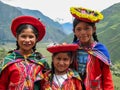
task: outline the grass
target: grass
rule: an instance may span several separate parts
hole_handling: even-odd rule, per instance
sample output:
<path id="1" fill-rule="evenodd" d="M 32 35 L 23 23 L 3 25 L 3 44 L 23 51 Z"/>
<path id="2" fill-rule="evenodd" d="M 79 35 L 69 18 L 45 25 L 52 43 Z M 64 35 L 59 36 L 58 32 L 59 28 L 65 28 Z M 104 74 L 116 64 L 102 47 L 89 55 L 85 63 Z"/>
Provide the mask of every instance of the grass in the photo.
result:
<path id="1" fill-rule="evenodd" d="M 52 54 L 47 51 L 46 48 L 48 44 L 49 43 L 43 43 L 45 44 L 42 43 L 38 43 L 37 46 L 37 51 L 41 53 L 46 59 L 50 66 L 51 62 L 51 56 Z"/>
<path id="2" fill-rule="evenodd" d="M 114 75 L 113 74 L 113 78 L 115 90 L 120 90 L 120 77 L 118 77 Z"/>

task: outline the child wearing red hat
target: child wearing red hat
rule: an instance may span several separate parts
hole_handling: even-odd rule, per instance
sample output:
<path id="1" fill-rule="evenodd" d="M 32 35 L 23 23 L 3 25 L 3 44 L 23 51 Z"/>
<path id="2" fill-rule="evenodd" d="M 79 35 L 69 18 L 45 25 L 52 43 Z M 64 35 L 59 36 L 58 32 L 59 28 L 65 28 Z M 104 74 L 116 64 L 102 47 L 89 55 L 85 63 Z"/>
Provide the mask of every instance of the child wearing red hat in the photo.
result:
<path id="1" fill-rule="evenodd" d="M 41 89 L 35 89 L 36 90 L 82 90 L 81 84 L 81 80 L 79 74 L 74 70 L 70 69 L 71 64 L 72 64 L 74 59 L 74 55 L 77 49 L 78 49 L 78 45 L 76 44 L 53 44 L 55 45 L 51 45 L 47 47 L 47 49 L 51 54 L 52 52 L 52 57 L 51 70 L 47 71 L 44 75 L 44 79 L 41 81 L 40 82 L 39 87 L 37 87 Z"/>
<path id="2" fill-rule="evenodd" d="M 111 62 L 109 54 L 107 49 L 104 45 L 99 42 L 98 41 L 96 33 L 96 28 L 95 23 L 96 23 L 103 19 L 103 15 L 100 12 L 88 9 L 81 7 L 71 7 L 70 10 L 71 13 L 74 18 L 73 25 L 73 30 L 74 36 L 73 43 L 77 44 L 79 45 L 79 49 L 77 52 L 77 65 L 73 67 L 77 68 L 77 70 L 82 79 L 83 83 L 83 90 L 114 90 L 114 89 L 111 72 L 110 73 L 110 68 Z M 84 13 L 83 11 L 84 9 Z"/>
<path id="3" fill-rule="evenodd" d="M 4 59 L 2 70 L 0 74 L 0 90 L 33 90 L 34 84 L 35 81 L 43 78 L 42 73 L 43 75 L 44 70 L 49 68 L 49 66 L 44 57 L 38 52 L 36 52 L 36 45 L 38 41 L 42 40 L 45 35 L 45 27 L 37 18 L 30 16 L 19 16 L 13 20 L 11 25 L 11 29 L 12 33 L 15 37 L 17 41 L 16 42 L 17 48 L 9 53 Z M 38 75 L 39 77 L 39 78 L 37 77 Z"/>

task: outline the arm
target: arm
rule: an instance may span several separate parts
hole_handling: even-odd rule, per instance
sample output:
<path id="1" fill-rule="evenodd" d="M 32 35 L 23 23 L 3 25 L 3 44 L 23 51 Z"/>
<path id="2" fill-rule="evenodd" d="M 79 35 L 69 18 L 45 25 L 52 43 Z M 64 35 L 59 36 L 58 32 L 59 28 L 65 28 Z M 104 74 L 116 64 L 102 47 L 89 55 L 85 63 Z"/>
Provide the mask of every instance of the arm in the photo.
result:
<path id="1" fill-rule="evenodd" d="M 7 90 L 8 86 L 8 84 L 9 82 L 8 83 L 9 80 L 8 76 L 9 78 L 9 71 L 6 67 L 0 74 L 0 90 Z"/>
<path id="2" fill-rule="evenodd" d="M 82 82 L 79 80 L 75 78 L 74 80 L 74 84 L 76 88 L 74 89 L 77 90 L 82 90 Z"/>
<path id="3" fill-rule="evenodd" d="M 102 62 L 100 63 L 103 64 L 102 67 L 102 74 L 103 82 L 102 80 L 103 86 L 103 90 L 114 90 L 113 80 L 112 79 L 112 75 L 110 70 L 110 66 L 107 65 Z"/>
<path id="4" fill-rule="evenodd" d="M 39 61 L 44 65 L 43 73 L 44 73 L 49 70 L 50 70 L 49 64 L 48 63 L 45 58 L 43 58 Z"/>

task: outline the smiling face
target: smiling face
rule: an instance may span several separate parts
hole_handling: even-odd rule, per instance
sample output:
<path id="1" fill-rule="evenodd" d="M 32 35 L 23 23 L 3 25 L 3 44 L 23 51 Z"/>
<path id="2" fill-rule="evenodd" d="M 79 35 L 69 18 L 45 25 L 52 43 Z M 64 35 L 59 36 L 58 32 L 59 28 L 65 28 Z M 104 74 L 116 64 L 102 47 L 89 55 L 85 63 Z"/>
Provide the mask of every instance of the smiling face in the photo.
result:
<path id="1" fill-rule="evenodd" d="M 17 39 L 19 47 L 19 50 L 22 52 L 26 52 L 31 53 L 32 52 L 32 48 L 35 46 L 37 39 L 34 33 L 33 34 L 33 30 L 30 28 L 25 28 L 27 29 L 23 29 L 19 35 L 17 35 Z"/>
<path id="2" fill-rule="evenodd" d="M 59 52 L 61 53 L 57 53 L 57 54 L 53 56 L 52 61 L 53 59 L 53 63 L 55 70 L 55 74 L 57 74 L 61 75 L 66 73 L 66 71 L 69 67 L 72 62 L 71 58 L 68 54 L 67 52 Z"/>
<path id="3" fill-rule="evenodd" d="M 93 27 L 87 23 L 85 22 L 80 22 L 75 26 L 74 31 L 74 33 L 78 39 L 79 39 L 82 44 L 86 44 L 91 43 L 92 39 L 92 36 L 96 29 L 97 28 Z"/>

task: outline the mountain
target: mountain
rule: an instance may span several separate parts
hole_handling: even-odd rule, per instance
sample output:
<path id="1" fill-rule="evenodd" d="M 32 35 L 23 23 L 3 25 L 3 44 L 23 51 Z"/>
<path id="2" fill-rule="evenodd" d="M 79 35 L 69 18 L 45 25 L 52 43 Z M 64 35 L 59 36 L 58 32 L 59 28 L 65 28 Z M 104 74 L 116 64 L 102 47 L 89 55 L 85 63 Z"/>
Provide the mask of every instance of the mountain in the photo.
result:
<path id="1" fill-rule="evenodd" d="M 119 15 L 120 17 L 120 11 L 119 13 L 120 9 L 120 3 L 117 3 L 103 10 L 102 12 L 104 16 L 104 19 L 98 23 L 96 24 L 97 28 L 97 33 L 99 34 L 97 34 L 99 41 L 106 45 L 110 53 L 112 62 L 115 63 L 120 62 L 120 56 L 119 58 L 120 54 L 119 52 L 120 50 L 120 19 Z M 62 41 L 62 42 L 66 42 L 71 43 L 73 38 L 73 33 L 65 37 Z"/>
<path id="2" fill-rule="evenodd" d="M 63 30 L 64 28 L 63 32 L 64 32 L 68 35 L 72 33 L 73 32 L 72 29 L 72 23 L 67 22 L 67 23 L 62 24 Z"/>
<path id="3" fill-rule="evenodd" d="M 14 39 L 11 33 L 10 32 L 10 28 L 9 30 L 10 24 L 10 23 L 14 17 L 21 15 L 23 14 L 19 11 L 17 11 L 19 10 L 13 7 L 3 3 L 0 1 L 0 42 L 4 41 L 8 41 L 6 40 L 11 41 Z"/>
<path id="4" fill-rule="evenodd" d="M 10 25 L 12 20 L 16 17 L 22 15 L 30 15 L 40 19 L 44 24 L 46 27 L 46 34 L 43 40 L 41 41 L 44 42 L 55 42 L 53 41 L 57 42 L 61 41 L 66 35 L 63 31 L 63 29 L 62 25 L 57 22 L 54 21 L 48 17 L 42 14 L 40 11 L 36 10 L 22 9 L 24 8 L 15 7 L 8 5 L 0 1 L 0 13 L 1 11 L 0 16 L 0 32 L 1 30 L 0 37 L 0 42 L 1 42 L 5 41 L 3 42 L 15 41 L 15 40 L 12 35 L 10 31 Z"/>

